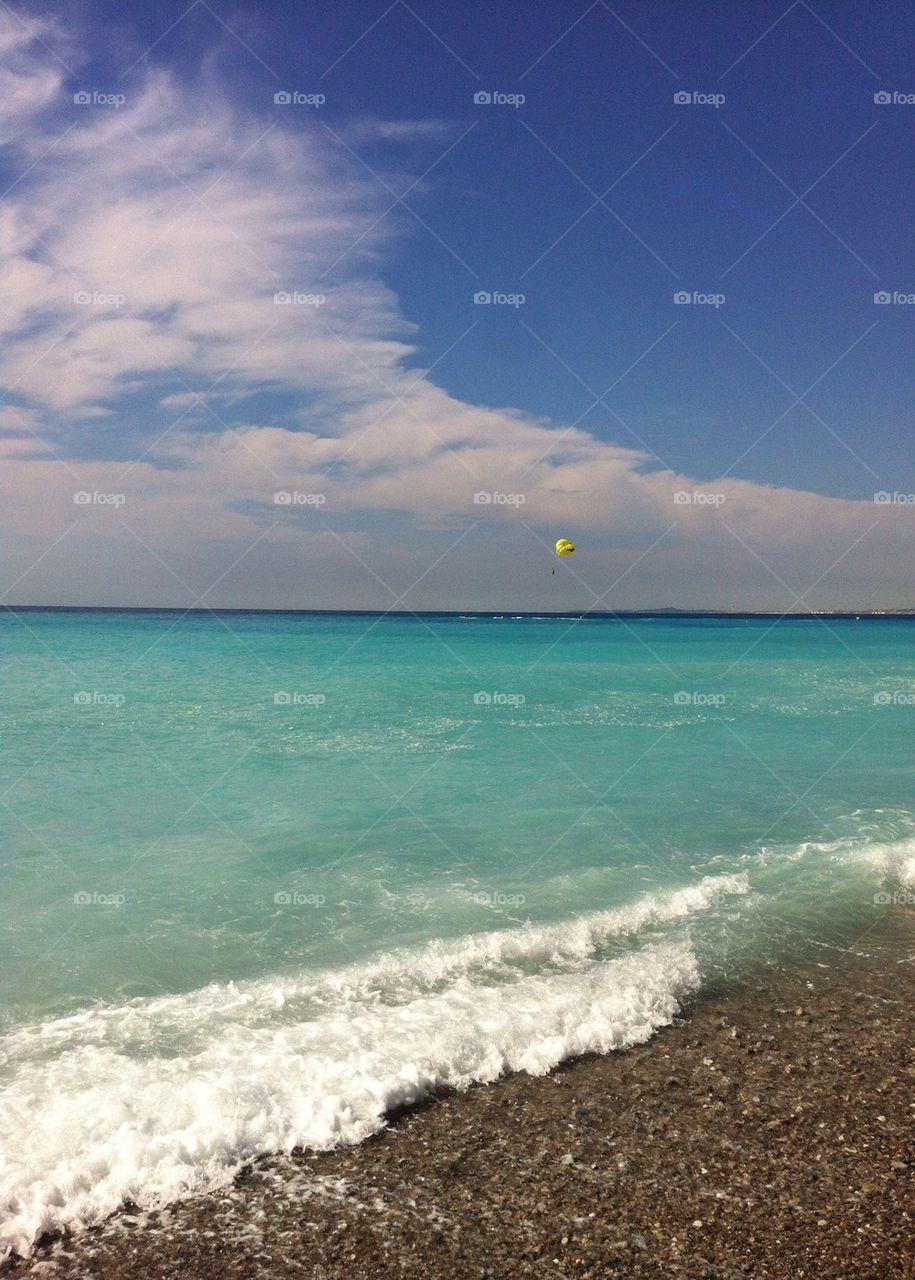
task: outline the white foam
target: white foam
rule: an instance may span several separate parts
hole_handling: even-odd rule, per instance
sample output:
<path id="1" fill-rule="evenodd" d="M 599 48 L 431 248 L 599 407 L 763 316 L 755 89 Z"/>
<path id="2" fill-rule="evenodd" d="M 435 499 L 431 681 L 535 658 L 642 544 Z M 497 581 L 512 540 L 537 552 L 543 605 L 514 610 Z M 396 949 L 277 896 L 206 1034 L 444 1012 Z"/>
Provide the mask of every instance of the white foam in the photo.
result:
<path id="1" fill-rule="evenodd" d="M 608 959 L 607 941 L 706 910 L 723 895 L 747 893 L 746 876 L 709 877 L 692 887 L 556 925 L 519 928 L 392 954 L 339 972 L 211 986 L 192 993 L 91 1010 L 14 1031 L 3 1044 L 10 1081 L 0 1100 L 0 1247 L 24 1253 L 44 1230 L 99 1221 L 128 1197 L 144 1207 L 158 1206 L 184 1194 L 227 1183 L 242 1164 L 261 1153 L 358 1142 L 383 1126 L 385 1113 L 440 1086 L 463 1087 L 516 1069 L 541 1074 L 569 1056 L 641 1043 L 675 1016 L 681 998 L 699 986 L 699 964 L 685 934 Z"/>
<path id="2" fill-rule="evenodd" d="M 871 868 L 882 877 L 909 886 L 915 885 L 915 835 L 893 840 L 863 839 L 859 836 L 841 838 L 833 841 L 810 841 L 801 843 L 793 851 L 780 853 L 780 857 L 800 860 L 810 855 L 827 854 L 848 865 Z"/>
<path id="3" fill-rule="evenodd" d="M 871 866 L 887 878 L 897 880 L 903 885 L 915 887 L 915 837 L 909 839 L 888 843 L 875 842 L 865 846 L 856 854 L 857 858 Z"/>

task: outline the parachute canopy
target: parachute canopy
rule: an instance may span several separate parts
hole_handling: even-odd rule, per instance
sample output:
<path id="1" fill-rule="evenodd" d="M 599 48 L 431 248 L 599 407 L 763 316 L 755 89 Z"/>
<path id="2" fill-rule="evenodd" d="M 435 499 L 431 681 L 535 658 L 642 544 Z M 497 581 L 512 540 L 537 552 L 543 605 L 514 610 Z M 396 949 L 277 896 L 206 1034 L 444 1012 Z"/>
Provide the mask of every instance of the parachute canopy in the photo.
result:
<path id="1" fill-rule="evenodd" d="M 555 544 L 555 554 L 562 557 L 567 556 L 571 556 L 575 551 L 575 545 L 569 540 L 565 538 L 559 538 Z"/>

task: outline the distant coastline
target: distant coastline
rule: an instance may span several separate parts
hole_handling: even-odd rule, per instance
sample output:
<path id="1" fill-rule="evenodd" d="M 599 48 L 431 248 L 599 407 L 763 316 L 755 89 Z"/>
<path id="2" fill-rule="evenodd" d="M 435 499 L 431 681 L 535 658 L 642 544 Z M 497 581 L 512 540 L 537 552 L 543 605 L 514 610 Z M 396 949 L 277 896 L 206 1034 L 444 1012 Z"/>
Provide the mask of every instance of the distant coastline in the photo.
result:
<path id="1" fill-rule="evenodd" d="M 586 619 L 677 618 L 810 620 L 823 619 L 870 619 L 915 620 L 915 606 L 906 609 L 781 611 L 777 610 L 713 610 L 676 608 L 617 610 L 516 610 L 507 605 L 500 611 L 493 608 L 442 610 L 249 608 L 162 606 L 0 604 L 0 610 L 9 613 L 33 612 L 170 614 L 191 615 L 335 616 L 415 618 L 488 619 Z"/>

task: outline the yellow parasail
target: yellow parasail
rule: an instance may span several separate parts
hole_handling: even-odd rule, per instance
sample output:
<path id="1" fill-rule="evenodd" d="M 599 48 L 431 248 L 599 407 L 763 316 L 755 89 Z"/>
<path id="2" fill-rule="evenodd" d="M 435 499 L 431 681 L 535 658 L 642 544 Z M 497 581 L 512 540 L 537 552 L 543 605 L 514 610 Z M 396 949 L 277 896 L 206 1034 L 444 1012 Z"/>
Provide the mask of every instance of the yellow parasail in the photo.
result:
<path id="1" fill-rule="evenodd" d="M 575 551 L 575 545 L 569 540 L 565 538 L 559 538 L 555 544 L 555 554 L 560 557 L 571 556 Z"/>

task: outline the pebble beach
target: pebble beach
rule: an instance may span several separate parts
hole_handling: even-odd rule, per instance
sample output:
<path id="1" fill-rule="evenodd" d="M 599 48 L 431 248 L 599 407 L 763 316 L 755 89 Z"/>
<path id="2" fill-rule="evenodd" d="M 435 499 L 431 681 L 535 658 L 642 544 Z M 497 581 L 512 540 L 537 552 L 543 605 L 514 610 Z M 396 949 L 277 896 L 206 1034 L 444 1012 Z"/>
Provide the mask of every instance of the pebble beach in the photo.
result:
<path id="1" fill-rule="evenodd" d="M 651 1278 L 907 1280 L 915 1275 L 915 1062 L 911 1053 L 915 952 L 915 912 L 898 908 L 847 949 L 824 948 L 821 960 L 796 972 L 770 970 L 739 990 L 708 991 L 649 1043 L 618 1053 L 577 1059 L 540 1078 L 518 1073 L 495 1084 L 441 1096 L 391 1119 L 385 1131 L 360 1146 L 317 1154 L 299 1151 L 262 1160 L 243 1172 L 230 1187 L 147 1214 L 127 1207 L 98 1228 L 42 1243 L 29 1261 L 14 1260 L 8 1278 L 260 1280 L 306 1276 L 318 1280 L 452 1280 Z"/>

